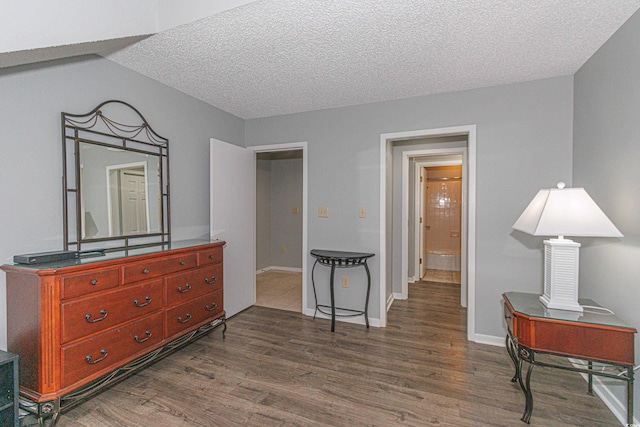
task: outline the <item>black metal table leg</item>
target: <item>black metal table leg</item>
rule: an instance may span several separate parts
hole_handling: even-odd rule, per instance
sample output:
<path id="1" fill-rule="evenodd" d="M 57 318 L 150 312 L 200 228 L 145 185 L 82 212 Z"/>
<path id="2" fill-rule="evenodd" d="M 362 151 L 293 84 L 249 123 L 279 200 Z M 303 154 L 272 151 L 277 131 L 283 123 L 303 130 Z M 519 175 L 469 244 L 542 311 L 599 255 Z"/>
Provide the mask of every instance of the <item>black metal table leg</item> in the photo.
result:
<path id="1" fill-rule="evenodd" d="M 530 421 L 533 409 L 533 400 L 532 393 L 530 385 L 530 381 L 534 365 L 535 364 L 530 363 L 527 372 L 526 383 L 522 383 L 522 366 L 520 366 L 520 375 L 519 379 L 521 387 L 525 393 L 526 403 L 525 410 L 521 419 L 524 423 L 530 424 Z"/>
<path id="2" fill-rule="evenodd" d="M 331 265 L 330 287 L 331 305 L 331 332 L 335 332 L 335 305 L 334 284 L 335 264 L 335 260 L 332 260 Z"/>
<path id="3" fill-rule="evenodd" d="M 319 260 L 317 258 L 313 265 L 311 277 L 312 277 L 312 287 L 314 295 L 315 307 L 313 318 L 314 319 L 315 319 L 318 311 L 318 301 L 316 289 L 314 276 L 316 265 L 317 265 Z"/>
<path id="4" fill-rule="evenodd" d="M 226 337 L 227 326 L 226 321 L 226 315 L 222 317 L 222 322 L 223 326 L 222 337 L 224 340 Z"/>
<path id="5" fill-rule="evenodd" d="M 508 333 L 506 337 L 505 343 L 507 351 L 514 365 L 515 370 L 514 375 L 511 380 L 511 382 L 517 382 L 519 377 L 519 369 L 520 367 L 517 355 L 513 341 Z"/>
<path id="6" fill-rule="evenodd" d="M 631 365 L 627 367 L 627 375 L 628 379 L 627 386 L 627 425 L 629 426 L 634 425 L 634 367 L 635 366 Z"/>
<path id="7" fill-rule="evenodd" d="M 369 269 L 366 260 L 364 262 L 364 267 L 366 271 L 367 277 L 367 288 L 366 297 L 365 301 L 364 314 L 366 325 L 367 328 L 369 328 L 368 312 L 368 308 L 370 293 L 371 281 L 371 277 Z"/>

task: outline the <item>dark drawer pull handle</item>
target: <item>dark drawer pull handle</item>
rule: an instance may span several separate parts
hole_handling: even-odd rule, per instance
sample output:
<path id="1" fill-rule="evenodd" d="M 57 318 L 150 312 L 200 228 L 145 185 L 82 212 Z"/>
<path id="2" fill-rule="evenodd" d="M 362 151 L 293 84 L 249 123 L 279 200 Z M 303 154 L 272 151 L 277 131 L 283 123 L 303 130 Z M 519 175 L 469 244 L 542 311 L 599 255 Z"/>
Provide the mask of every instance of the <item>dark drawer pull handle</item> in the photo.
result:
<path id="1" fill-rule="evenodd" d="M 178 286 L 177 290 L 181 293 L 185 293 L 191 290 L 192 288 L 190 284 L 188 283 L 187 282 L 184 289 L 182 286 Z"/>
<path id="2" fill-rule="evenodd" d="M 218 308 L 218 304 L 215 302 L 214 301 L 211 305 L 211 306 L 207 304 L 205 307 L 206 310 L 209 311 L 213 311 L 217 309 Z"/>
<path id="3" fill-rule="evenodd" d="M 94 286 L 98 284 L 98 280 L 96 279 L 94 279 L 91 281 L 91 286 L 92 284 Z"/>
<path id="4" fill-rule="evenodd" d="M 210 255 L 209 258 L 213 260 L 214 258 L 215 260 L 215 255 Z"/>
<path id="5" fill-rule="evenodd" d="M 205 277 L 205 282 L 208 284 L 213 284 L 215 283 L 217 279 L 216 276 L 212 276 L 210 280 L 208 277 Z"/>
<path id="6" fill-rule="evenodd" d="M 102 317 L 91 320 L 92 315 L 89 313 L 88 312 L 85 316 L 85 319 L 90 323 L 95 323 L 104 320 L 107 316 L 108 314 L 106 309 L 102 309 L 99 313 L 103 316 Z"/>
<path id="7" fill-rule="evenodd" d="M 181 262 L 180 260 L 180 265 L 184 265 L 183 266 L 187 263 L 186 262 L 182 260 Z"/>
<path id="8" fill-rule="evenodd" d="M 152 335 L 151 331 L 147 330 L 145 332 L 146 337 L 142 339 L 141 340 L 137 334 L 134 338 L 137 343 L 143 343 L 150 339 Z"/>
<path id="9" fill-rule="evenodd" d="M 185 319 L 182 318 L 182 316 L 178 317 L 178 321 L 183 324 L 188 322 L 190 321 L 192 317 L 190 313 L 187 313 Z"/>
<path id="10" fill-rule="evenodd" d="M 135 299 L 134 302 L 135 306 L 140 308 L 143 307 L 148 306 L 151 302 L 151 298 L 150 296 L 146 296 L 145 299 L 146 302 L 141 304 L 140 303 L 138 299 Z"/>
<path id="11" fill-rule="evenodd" d="M 149 270 L 145 268 L 143 271 L 143 274 L 149 274 L 150 271 Z"/>
<path id="12" fill-rule="evenodd" d="M 87 355 L 85 358 L 86 362 L 91 365 L 97 364 L 98 363 L 105 359 L 108 355 L 108 351 L 106 349 L 102 349 L 100 352 L 103 356 L 100 358 L 93 361 L 91 361 L 92 357 L 91 355 Z"/>

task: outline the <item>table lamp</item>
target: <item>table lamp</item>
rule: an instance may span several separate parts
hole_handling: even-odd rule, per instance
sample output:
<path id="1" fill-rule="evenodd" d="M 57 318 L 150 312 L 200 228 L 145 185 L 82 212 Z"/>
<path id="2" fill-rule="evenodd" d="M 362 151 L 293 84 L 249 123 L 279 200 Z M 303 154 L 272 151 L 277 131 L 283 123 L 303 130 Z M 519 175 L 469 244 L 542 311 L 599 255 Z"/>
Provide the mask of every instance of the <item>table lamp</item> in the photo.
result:
<path id="1" fill-rule="evenodd" d="M 540 297 L 540 301 L 548 308 L 583 312 L 578 300 L 579 244 L 564 236 L 599 237 L 619 237 L 623 236 L 583 188 L 565 188 L 565 183 L 559 182 L 556 188 L 540 190 L 515 223 L 512 228 L 534 236 L 559 236 L 544 241 L 544 293 Z"/>

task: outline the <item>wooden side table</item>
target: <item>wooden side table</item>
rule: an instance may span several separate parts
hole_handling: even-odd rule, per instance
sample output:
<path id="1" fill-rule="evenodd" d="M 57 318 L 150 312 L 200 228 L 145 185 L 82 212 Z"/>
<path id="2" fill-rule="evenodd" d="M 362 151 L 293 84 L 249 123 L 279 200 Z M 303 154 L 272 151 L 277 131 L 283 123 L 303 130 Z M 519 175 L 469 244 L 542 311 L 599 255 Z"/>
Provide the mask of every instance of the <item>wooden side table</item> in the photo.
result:
<path id="1" fill-rule="evenodd" d="M 593 375 L 626 381 L 627 385 L 627 425 L 633 425 L 634 335 L 638 331 L 611 314 L 596 309 L 588 308 L 583 312 L 547 309 L 539 301 L 539 294 L 508 292 L 503 294 L 504 306 L 504 314 L 508 331 L 506 342 L 508 352 L 515 366 L 515 374 L 511 381 L 518 382 L 525 395 L 526 403 L 522 421 L 529 423 L 533 409 L 533 399 L 530 382 L 534 366 L 549 367 L 588 374 L 588 392 L 592 395 L 593 387 Z M 586 363 L 582 366 L 563 364 L 561 358 L 567 357 L 578 359 Z M 581 299 L 580 304 L 584 306 L 599 307 L 593 300 Z M 523 378 L 523 362 L 529 363 L 525 380 Z M 535 357 L 543 354 L 551 356 L 541 361 Z M 594 362 L 602 366 L 602 370 L 593 369 Z"/>
<path id="2" fill-rule="evenodd" d="M 19 426 L 19 410 L 18 393 L 19 389 L 18 380 L 18 355 L 0 350 L 0 426 Z"/>

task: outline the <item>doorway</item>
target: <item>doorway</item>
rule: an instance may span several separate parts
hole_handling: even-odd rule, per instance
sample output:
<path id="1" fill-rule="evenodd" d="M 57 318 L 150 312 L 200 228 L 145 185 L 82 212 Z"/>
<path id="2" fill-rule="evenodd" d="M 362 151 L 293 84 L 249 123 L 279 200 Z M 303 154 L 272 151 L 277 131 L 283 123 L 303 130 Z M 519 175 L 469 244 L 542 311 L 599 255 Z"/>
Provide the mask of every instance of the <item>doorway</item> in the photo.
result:
<path id="1" fill-rule="evenodd" d="M 300 215 L 302 216 L 302 253 L 307 254 L 307 155 L 307 142 L 286 143 L 245 148 L 219 140 L 210 138 L 210 238 L 226 241 L 224 258 L 225 280 L 225 310 L 229 318 L 256 303 L 256 169 L 257 153 L 297 150 L 302 150 L 302 207 Z M 308 301 L 307 282 L 307 255 L 302 256 L 302 308 L 305 315 L 313 316 L 312 302 Z"/>
<path id="2" fill-rule="evenodd" d="M 409 173 L 408 175 L 410 157 L 458 154 L 462 155 L 463 173 L 467 184 L 464 199 L 461 257 L 461 290 L 464 295 L 462 304 L 467 307 L 467 339 L 475 342 L 475 249 L 476 137 L 476 125 L 467 125 L 454 127 L 381 134 L 380 157 L 380 188 L 381 210 L 380 232 L 381 264 L 380 270 L 381 284 L 380 302 L 381 326 L 386 326 L 387 312 L 395 298 L 404 298 L 408 297 L 409 233 Z M 417 140 L 440 138 L 459 138 L 464 139 L 464 144 L 456 145 L 445 141 L 440 144 L 431 144 L 417 143 Z M 394 184 L 394 175 L 400 169 L 401 184 Z M 401 289 L 394 289 L 394 283 L 399 284 Z M 396 150 L 402 153 L 398 156 L 393 154 Z M 395 209 L 402 212 L 395 213 Z"/>
<path id="3" fill-rule="evenodd" d="M 305 255 L 302 251 L 303 152 L 300 148 L 295 150 L 260 152 L 256 153 L 256 301 L 255 305 L 289 311 L 302 312 L 302 259 Z"/>
<path id="4" fill-rule="evenodd" d="M 425 281 L 461 285 L 461 268 L 463 189 L 462 155 L 452 155 L 448 156 L 415 157 L 414 190 L 413 207 L 415 212 L 413 229 L 408 231 L 415 234 L 414 259 L 408 259 L 412 265 L 409 282 Z M 465 305 L 461 298 L 461 305 Z"/>

